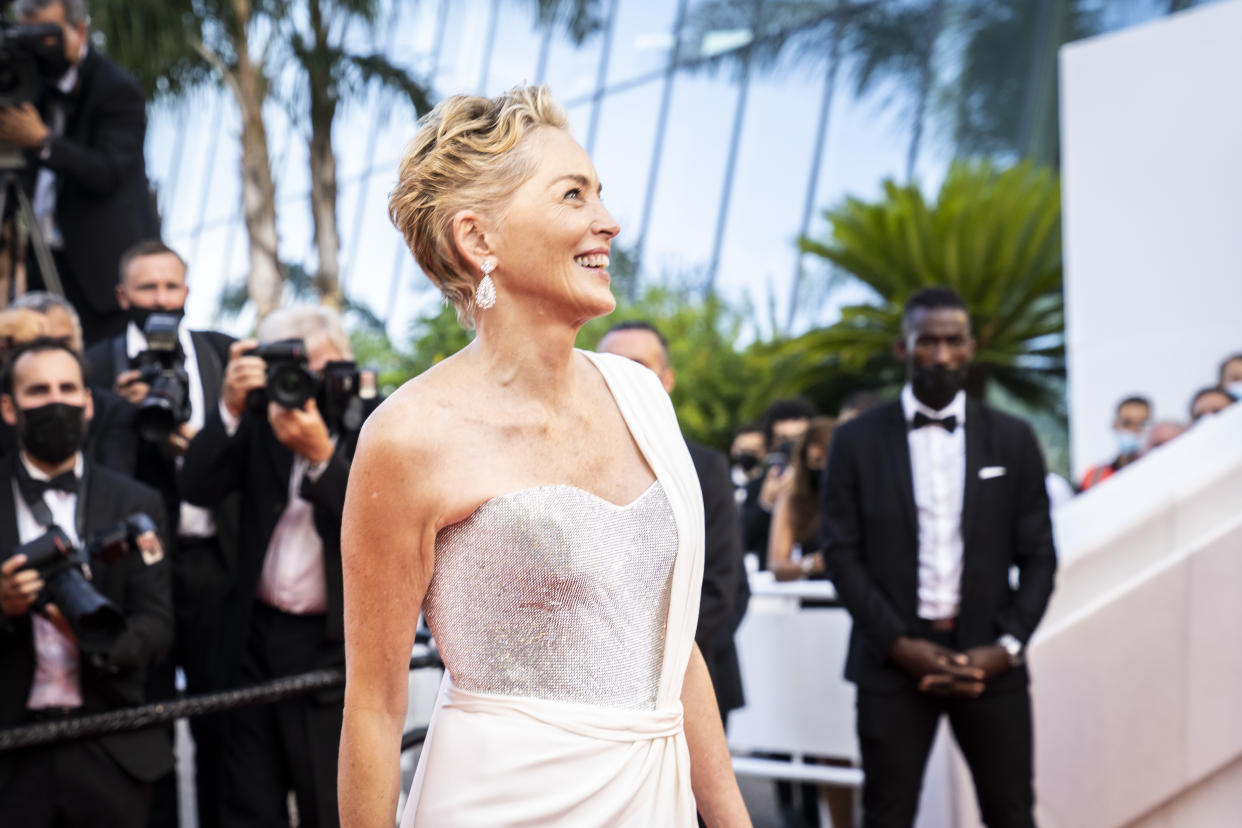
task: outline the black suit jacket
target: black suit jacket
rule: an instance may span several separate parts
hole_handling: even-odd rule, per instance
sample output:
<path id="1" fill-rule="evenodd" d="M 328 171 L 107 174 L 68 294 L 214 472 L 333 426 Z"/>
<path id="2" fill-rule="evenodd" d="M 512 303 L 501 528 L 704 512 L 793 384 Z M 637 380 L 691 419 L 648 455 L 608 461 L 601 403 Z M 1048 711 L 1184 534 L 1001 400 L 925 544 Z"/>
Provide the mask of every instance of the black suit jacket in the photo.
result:
<path id="1" fill-rule="evenodd" d="M 71 297 L 82 297 L 97 313 L 117 310 L 115 292 L 120 254 L 139 241 L 159 237 L 159 223 L 150 193 L 144 162 L 145 102 L 139 85 L 130 74 L 92 48 L 78 66 L 78 86 L 70 98 L 63 136 L 51 140 L 49 157 L 43 161 L 31 153 L 29 187 L 32 191 L 38 166 L 45 166 L 57 175 L 56 221 L 64 240 L 64 254 L 69 266 L 66 289 Z M 48 103 L 41 104 L 45 121 L 50 124 Z"/>
<path id="2" fill-rule="evenodd" d="M 687 439 L 687 445 L 698 476 L 703 496 L 705 523 L 705 562 L 698 622 L 695 638 L 706 662 L 721 712 L 725 713 L 745 704 L 734 637 L 750 596 L 747 579 L 743 570 L 739 523 L 727 458 L 721 453 Z"/>
<path id="3" fill-rule="evenodd" d="M 880 691 L 898 689 L 913 680 L 888 660 L 886 654 L 899 636 L 915 634 L 917 628 L 918 530 L 906 421 L 899 401 L 872 410 L 836 430 L 821 493 L 821 531 L 831 579 L 854 621 L 844 675 L 864 689 Z M 1056 564 L 1042 456 L 1027 423 L 968 399 L 965 425 L 966 467 L 962 525 L 964 547 L 956 646 L 962 650 L 993 643 L 1006 632 L 1026 643 L 1042 616 L 1053 587 Z M 1023 666 L 996 677 L 987 691 L 1023 686 L 1029 678 Z M 1009 568 L 1016 567 L 1020 578 L 1017 588 L 1010 587 Z M 1005 470 L 981 480 L 981 468 Z"/>
<path id="4" fill-rule="evenodd" d="M 132 413 L 136 408 L 121 398 L 121 402 L 131 410 L 128 448 L 131 452 L 131 467 L 135 469 L 135 476 L 161 493 L 170 522 L 170 535 L 174 539 L 178 536 L 181 498 L 175 461 L 154 444 L 138 438 L 133 426 Z M 217 407 L 233 338 L 223 333 L 208 331 L 190 331 L 202 387 L 206 419 Z M 111 388 L 115 384 L 117 376 L 130 368 L 126 345 L 126 333 L 99 342 L 88 348 L 84 354 L 92 382 Z M 214 511 L 225 569 L 231 572 L 236 563 L 236 503 L 227 502 Z"/>
<path id="5" fill-rule="evenodd" d="M 192 440 L 179 476 L 182 495 L 188 502 L 207 507 L 216 506 L 233 493 L 241 493 L 240 524 L 244 529 L 238 539 L 238 562 L 223 648 L 228 666 L 226 680 L 234 680 L 243 646 L 249 631 L 250 619 L 269 543 L 288 502 L 288 489 L 295 455 L 277 440 L 265 416 L 246 411 L 235 434 L 229 437 L 217 408 L 210 411 L 203 430 Z M 304 477 L 299 494 L 313 506 L 313 523 L 322 542 L 327 602 L 323 640 L 342 645 L 330 654 L 332 661 L 317 666 L 330 667 L 343 665 L 343 598 L 340 538 L 343 507 L 350 464 L 357 441 L 357 433 L 341 435 L 329 464 L 316 481 Z"/>
<path id="6" fill-rule="evenodd" d="M 84 715 L 143 703 L 147 668 L 167 654 L 172 642 L 171 586 L 168 559 L 148 565 L 136 549 L 114 564 L 96 558 L 91 561 L 93 585 L 121 610 L 127 625 L 102 665 L 84 653 L 80 657 L 80 676 Z M 162 504 L 155 491 L 122 475 L 87 462 L 83 489 L 86 537 L 138 511 L 145 512 L 156 521 L 162 538 L 166 536 Z M 31 617 L 27 614 L 0 624 L 0 727 L 12 727 L 22 723 L 36 665 Z M 124 770 L 140 781 L 154 781 L 172 768 L 171 743 L 163 727 L 103 736 L 96 740 Z M 0 557 L 7 557 L 19 542 L 12 481 L 17 456 L 11 455 L 0 461 Z M 0 753 L 0 789 L 11 770 L 11 762 L 21 761 L 20 754 Z"/>

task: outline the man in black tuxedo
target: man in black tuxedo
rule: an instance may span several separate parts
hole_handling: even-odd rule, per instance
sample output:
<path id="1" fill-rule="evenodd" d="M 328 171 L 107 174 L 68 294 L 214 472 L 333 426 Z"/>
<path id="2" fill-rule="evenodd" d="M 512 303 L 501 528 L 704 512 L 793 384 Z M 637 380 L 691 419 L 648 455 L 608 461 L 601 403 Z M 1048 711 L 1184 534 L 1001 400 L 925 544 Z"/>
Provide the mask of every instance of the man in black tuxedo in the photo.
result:
<path id="1" fill-rule="evenodd" d="M 734 637 L 744 615 L 750 595 L 748 582 L 743 568 L 740 529 L 728 461 L 725 455 L 691 440 L 686 440 L 698 476 L 703 496 L 705 524 L 705 561 L 696 639 L 711 678 L 721 716 L 727 726 L 728 712 L 745 704 Z M 641 321 L 629 321 L 616 324 L 599 343 L 599 351 L 624 356 L 649 368 L 657 375 L 667 392 L 672 391 L 676 381 L 665 338 L 652 324 Z"/>
<path id="2" fill-rule="evenodd" d="M 121 332 L 126 324 L 112 291 L 120 253 L 141 239 L 159 236 L 159 223 L 149 189 L 144 160 L 145 100 L 135 78 L 90 46 L 85 0 L 17 0 L 13 10 L 22 23 L 51 23 L 60 26 L 64 36 L 64 64 L 53 68 L 40 106 L 29 104 L 0 108 L 0 139 L 27 149 L 28 171 L 27 184 L 38 223 L 51 248 L 67 297 L 80 312 L 87 344 Z"/>
<path id="3" fill-rule="evenodd" d="M 147 400 L 151 389 L 131 363 L 149 348 L 144 325 L 153 312 L 181 318 L 188 297 L 187 264 L 177 253 L 159 240 L 144 240 L 122 253 L 115 295 L 128 320 L 126 330 L 87 349 L 92 381 L 106 386 L 122 397 L 131 411 L 129 443 L 138 479 L 160 491 L 170 518 L 175 644 L 168 660 L 152 672 L 152 698 L 172 697 L 176 664 L 182 666 L 189 694 L 203 693 L 227 688 L 219 651 L 222 608 L 236 566 L 237 511 L 235 497 L 207 510 L 183 501 L 178 481 L 178 469 L 190 440 L 217 407 L 231 338 L 225 334 L 178 327 L 175 359 L 185 372 L 190 418 L 155 440 L 139 436 L 133 414 Z M 199 823 L 204 828 L 217 826 L 216 806 L 219 800 L 221 731 L 219 719 L 210 716 L 192 718 Z M 175 778 L 171 774 L 157 788 L 152 825 L 175 825 L 177 804 Z"/>
<path id="4" fill-rule="evenodd" d="M 8 559 L 0 566 L 0 727 L 102 712 L 143 703 L 146 669 L 166 652 L 171 642 L 169 567 L 158 538 L 149 533 L 119 558 L 92 555 L 89 564 L 92 585 L 114 604 L 124 618 L 119 632 L 89 636 L 69 623 L 54 602 L 37 609 L 36 599 L 45 584 L 22 555 L 8 556 L 19 545 L 34 541 L 55 524 L 75 545 L 139 511 L 148 514 L 162 531 L 163 507 L 156 492 L 85 458 L 80 449 L 92 406 L 79 357 L 61 343 L 44 338 L 17 348 L 5 368 L 0 416 L 17 430 L 20 452 L 0 459 L 0 554 Z M 171 744 L 162 729 L 148 729 L 0 754 L 0 813 L 5 824 L 50 828 L 55 825 L 144 826 L 152 782 L 172 766 Z"/>
<path id="5" fill-rule="evenodd" d="M 964 390 L 974 348 L 968 312 L 962 299 L 950 289 L 928 288 L 913 295 L 906 305 L 897 356 L 907 363 L 909 381 L 899 401 L 879 406 L 837 428 L 822 490 L 822 527 L 829 574 L 854 623 L 844 672 L 857 686 L 857 726 L 865 778 L 863 798 L 865 826 L 910 826 L 915 817 L 924 767 L 940 717 L 946 714 L 972 772 L 983 819 L 990 827 L 1033 826 L 1031 711 L 1023 649 L 1042 616 L 1052 590 L 1056 564 L 1042 458 L 1035 438 L 1027 424 L 966 397 Z"/>
<path id="6" fill-rule="evenodd" d="M 83 451 L 87 460 L 133 477 L 137 442 L 133 419 L 133 406 L 108 388 L 88 384 L 95 413 L 88 423 Z M 7 317 L 27 314 L 29 319 L 6 337 L 11 347 L 41 336 L 46 336 L 68 344 L 75 353 L 82 355 L 83 341 L 80 320 L 75 310 L 65 297 L 42 291 L 30 291 L 16 298 L 7 310 L 0 313 Z M 0 457 L 16 450 L 14 430 L 0 420 Z"/>
<path id="7" fill-rule="evenodd" d="M 361 422 L 375 401 L 358 405 L 359 417 L 328 423 L 314 397 L 299 409 L 268 402 L 256 410 L 247 397 L 266 388 L 268 366 L 260 356 L 246 354 L 257 345 L 255 339 L 233 343 L 220 402 L 189 446 L 181 473 L 182 495 L 192 503 L 211 508 L 233 493 L 242 494 L 238 568 L 222 634 L 233 668 L 245 686 L 310 670 L 344 667 L 343 608 L 340 526 L 349 469 Z M 230 826 L 287 824 L 287 791 L 294 791 L 301 825 L 337 825 L 336 765 L 342 716 L 342 690 L 330 691 L 230 713 L 225 739 L 223 824 Z M 265 319 L 258 332 L 261 343 L 293 339 L 303 341 L 308 371 L 320 377 L 329 362 L 350 359 L 350 346 L 337 313 L 325 307 L 306 306 L 279 310 Z"/>

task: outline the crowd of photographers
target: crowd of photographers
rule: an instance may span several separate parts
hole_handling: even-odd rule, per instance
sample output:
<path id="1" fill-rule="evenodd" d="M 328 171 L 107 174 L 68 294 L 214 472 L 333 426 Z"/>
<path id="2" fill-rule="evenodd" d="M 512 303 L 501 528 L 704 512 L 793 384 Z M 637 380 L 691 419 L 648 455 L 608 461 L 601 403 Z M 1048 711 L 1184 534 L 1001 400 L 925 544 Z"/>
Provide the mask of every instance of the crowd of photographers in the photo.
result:
<path id="1" fill-rule="evenodd" d="M 290 307 L 267 316 L 253 340 L 236 341 L 220 333 L 188 330 L 181 319 L 188 291 L 185 261 L 160 241 L 140 241 L 120 257 L 116 297 L 127 318 L 124 331 L 85 347 L 75 306 L 52 293 L 28 292 L 0 314 L 5 357 L 0 405 L 0 474 L 12 493 L 0 499 L 0 605 L 0 727 L 61 719 L 173 697 L 178 667 L 189 693 L 204 693 L 344 664 L 339 527 L 351 455 L 361 423 L 376 403 L 373 378 L 356 369 L 338 313 L 319 306 Z M 300 824 L 335 823 L 335 759 L 342 709 L 338 689 L 192 720 L 199 825 L 289 824 L 288 790 L 295 791 Z M 61 745 L 0 753 L 0 817 L 21 825 L 96 824 L 175 826 L 179 823 L 170 728 L 156 728 Z"/>
<path id="2" fill-rule="evenodd" d="M 0 32 L 0 287 L 13 299 L 0 313 L 0 480 L 9 486 L 0 506 L 0 729 L 102 713 L 174 696 L 179 675 L 190 694 L 251 685 L 267 679 L 344 665 L 339 526 L 349 465 L 361 423 L 376 403 L 373 381 L 355 367 L 339 315 L 319 306 L 285 308 L 264 318 L 253 341 L 188 328 L 181 322 L 188 292 L 186 261 L 159 240 L 159 223 L 144 167 L 145 100 L 136 80 L 92 45 L 85 0 L 13 0 Z M 339 689 L 192 719 L 199 826 L 291 824 L 290 791 L 298 825 L 336 824 L 335 772 L 342 706 Z M 171 725 L 0 753 L 0 824 L 39 827 L 60 825 L 175 826 L 179 824 Z"/>

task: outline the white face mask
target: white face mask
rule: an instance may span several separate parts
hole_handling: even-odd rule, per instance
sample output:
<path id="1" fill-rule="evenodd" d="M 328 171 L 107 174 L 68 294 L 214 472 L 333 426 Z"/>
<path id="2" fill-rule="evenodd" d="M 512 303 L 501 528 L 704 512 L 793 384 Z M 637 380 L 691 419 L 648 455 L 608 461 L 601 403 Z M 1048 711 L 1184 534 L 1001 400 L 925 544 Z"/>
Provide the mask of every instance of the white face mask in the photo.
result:
<path id="1" fill-rule="evenodd" d="M 1237 401 L 1242 401 L 1242 380 L 1236 381 L 1224 385 L 1225 390 Z"/>
<path id="2" fill-rule="evenodd" d="M 1131 456 L 1140 453 L 1145 442 L 1145 434 L 1132 432 L 1127 430 L 1119 429 L 1114 429 L 1114 435 L 1119 456 Z"/>

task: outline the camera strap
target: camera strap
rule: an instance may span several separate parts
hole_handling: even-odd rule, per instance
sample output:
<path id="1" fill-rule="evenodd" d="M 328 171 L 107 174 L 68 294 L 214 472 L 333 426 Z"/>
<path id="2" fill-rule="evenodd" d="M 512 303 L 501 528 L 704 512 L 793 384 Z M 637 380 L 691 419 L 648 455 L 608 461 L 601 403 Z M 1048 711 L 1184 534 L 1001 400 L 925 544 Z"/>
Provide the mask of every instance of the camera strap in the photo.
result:
<path id="1" fill-rule="evenodd" d="M 35 521 L 44 529 L 48 529 L 54 525 L 55 521 L 50 508 L 42 495 L 45 487 L 31 477 L 24 463 L 18 458 L 15 463 L 15 473 L 18 491 Z M 85 562 L 84 544 L 86 527 L 86 504 L 90 475 L 90 462 L 84 462 L 82 475 L 78 485 L 75 507 L 75 528 L 78 540 L 79 557 Z"/>

